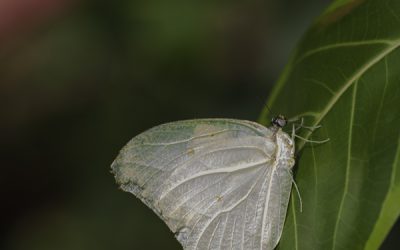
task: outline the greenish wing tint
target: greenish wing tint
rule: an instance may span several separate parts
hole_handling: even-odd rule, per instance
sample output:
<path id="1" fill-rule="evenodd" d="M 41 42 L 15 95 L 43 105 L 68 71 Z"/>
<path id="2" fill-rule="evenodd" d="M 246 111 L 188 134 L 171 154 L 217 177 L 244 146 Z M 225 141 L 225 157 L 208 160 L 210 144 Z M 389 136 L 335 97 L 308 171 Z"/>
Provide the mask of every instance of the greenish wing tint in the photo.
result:
<path id="1" fill-rule="evenodd" d="M 299 133 L 305 138 L 317 140 L 330 138 L 330 142 L 320 145 L 312 145 L 297 140 L 297 150 L 300 156 L 296 168 L 296 179 L 303 199 L 303 213 L 299 211 L 298 204 L 293 195 L 279 249 L 378 249 L 400 214 L 400 72 L 398 68 L 400 61 L 400 2 L 395 0 L 366 0 L 364 1 L 340 1 L 332 3 L 338 7 L 328 9 L 312 26 L 300 42 L 271 95 L 268 104 L 274 113 L 282 113 L 289 117 L 304 117 L 308 126 L 320 124 L 324 126 L 314 133 L 304 130 Z M 259 121 L 265 125 L 269 119 L 267 108 L 261 114 Z"/>

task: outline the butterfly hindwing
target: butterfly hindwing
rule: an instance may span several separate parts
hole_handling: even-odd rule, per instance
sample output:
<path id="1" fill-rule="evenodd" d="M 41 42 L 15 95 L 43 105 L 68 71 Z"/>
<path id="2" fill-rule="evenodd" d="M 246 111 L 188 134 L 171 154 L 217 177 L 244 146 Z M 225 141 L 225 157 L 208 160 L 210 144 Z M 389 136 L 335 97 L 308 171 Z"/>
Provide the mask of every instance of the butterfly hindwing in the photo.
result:
<path id="1" fill-rule="evenodd" d="M 117 180 L 123 190 L 133 193 L 157 213 L 175 234 L 185 249 L 272 249 L 279 240 L 285 216 L 291 185 L 290 172 L 277 166 L 285 163 L 276 158 L 279 147 L 276 143 L 276 133 L 256 123 L 247 121 L 224 119 L 201 119 L 174 122 L 161 125 L 144 132 L 131 140 L 122 150 L 112 166 Z"/>

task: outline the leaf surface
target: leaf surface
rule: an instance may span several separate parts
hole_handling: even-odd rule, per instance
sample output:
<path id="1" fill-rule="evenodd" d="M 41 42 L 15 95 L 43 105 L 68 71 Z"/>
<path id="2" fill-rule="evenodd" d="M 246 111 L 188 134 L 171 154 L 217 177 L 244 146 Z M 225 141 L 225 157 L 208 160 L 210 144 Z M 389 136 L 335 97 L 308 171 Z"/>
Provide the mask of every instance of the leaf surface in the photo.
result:
<path id="1" fill-rule="evenodd" d="M 295 179 L 299 187 L 303 202 L 303 213 L 299 208 L 298 199 L 293 193 L 279 249 L 377 249 L 399 216 L 400 210 L 400 77 L 400 1 L 378 0 L 335 1 L 316 21 L 301 41 L 271 95 L 268 104 L 273 112 L 281 113 L 289 117 L 304 117 L 306 124 L 310 126 L 321 124 L 323 127 L 312 133 L 304 129 L 299 134 L 305 138 L 319 140 L 330 138 L 330 142 L 323 144 L 307 144 L 300 140 L 296 141 L 299 154 Z M 262 124 L 267 124 L 270 116 L 266 108 L 259 119 Z"/>

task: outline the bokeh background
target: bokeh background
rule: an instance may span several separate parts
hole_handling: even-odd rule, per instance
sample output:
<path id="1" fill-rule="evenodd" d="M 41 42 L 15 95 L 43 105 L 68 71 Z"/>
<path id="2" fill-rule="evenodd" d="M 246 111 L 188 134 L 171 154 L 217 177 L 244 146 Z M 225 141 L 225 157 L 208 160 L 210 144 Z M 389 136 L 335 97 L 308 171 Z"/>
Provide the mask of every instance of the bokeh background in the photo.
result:
<path id="1" fill-rule="evenodd" d="M 312 20 L 329 4 L 330 0 L 208 1 L 122 0 L 116 1 L 94 0 L 0 0 L 0 133 L 1 163 L 0 186 L 1 198 L 0 249 L 20 250 L 141 249 L 180 249 L 171 232 L 155 214 L 132 195 L 118 190 L 109 167 L 121 147 L 133 136 L 157 124 L 188 118 L 225 117 L 255 120 L 292 49 Z M 400 230 L 397 225 L 382 249 L 394 249 Z"/>

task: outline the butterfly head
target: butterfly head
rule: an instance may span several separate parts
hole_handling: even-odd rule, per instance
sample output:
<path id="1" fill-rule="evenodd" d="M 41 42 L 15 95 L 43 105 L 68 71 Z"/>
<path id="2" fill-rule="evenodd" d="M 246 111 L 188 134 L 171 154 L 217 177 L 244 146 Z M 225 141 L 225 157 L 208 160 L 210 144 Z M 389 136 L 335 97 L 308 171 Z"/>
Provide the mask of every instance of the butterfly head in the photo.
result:
<path id="1" fill-rule="evenodd" d="M 282 115 L 278 115 L 274 117 L 273 117 L 271 121 L 271 122 L 274 127 L 281 128 L 285 127 L 288 121 L 287 118 Z"/>

